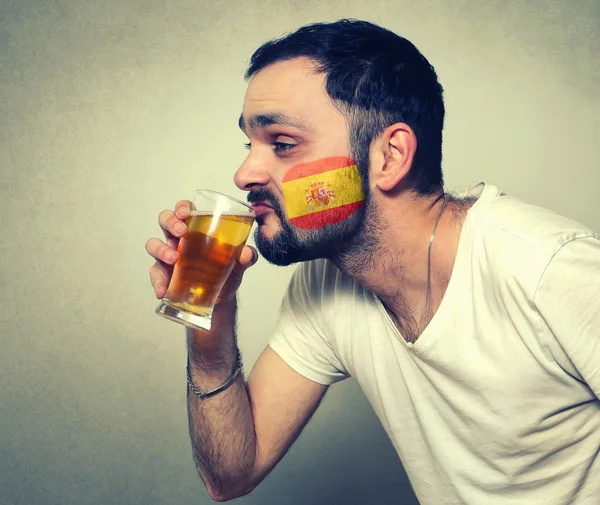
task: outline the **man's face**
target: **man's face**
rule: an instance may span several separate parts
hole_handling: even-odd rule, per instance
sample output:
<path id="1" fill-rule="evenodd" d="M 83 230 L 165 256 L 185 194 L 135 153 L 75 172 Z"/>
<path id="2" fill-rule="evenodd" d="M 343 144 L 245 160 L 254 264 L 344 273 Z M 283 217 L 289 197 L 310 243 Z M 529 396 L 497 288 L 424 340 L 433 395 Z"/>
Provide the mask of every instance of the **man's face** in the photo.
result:
<path id="1" fill-rule="evenodd" d="M 325 74 L 314 72 L 314 63 L 304 57 L 272 64 L 255 75 L 250 82 L 246 93 L 240 125 L 249 140 L 250 150 L 248 156 L 233 178 L 238 188 L 249 191 L 248 200 L 252 203 L 257 215 L 256 243 L 264 257 L 273 263 L 282 265 L 323 257 L 329 257 L 342 247 L 345 240 L 355 232 L 361 219 L 362 212 L 357 213 L 344 221 L 309 230 L 297 228 L 291 224 L 286 211 L 283 189 L 284 176 L 293 166 L 333 157 L 350 156 L 347 122 L 326 93 L 325 84 Z"/>

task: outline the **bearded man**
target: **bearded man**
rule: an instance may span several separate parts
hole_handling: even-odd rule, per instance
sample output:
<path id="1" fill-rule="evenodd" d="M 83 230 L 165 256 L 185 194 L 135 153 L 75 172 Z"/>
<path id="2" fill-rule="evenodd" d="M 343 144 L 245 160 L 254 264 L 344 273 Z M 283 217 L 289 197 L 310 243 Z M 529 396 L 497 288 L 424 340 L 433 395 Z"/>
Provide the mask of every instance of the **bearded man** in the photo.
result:
<path id="1" fill-rule="evenodd" d="M 444 109 L 442 89 L 434 69 L 411 42 L 383 28 L 360 20 L 309 25 L 260 47 L 252 56 L 240 125 L 249 140 L 249 154 L 233 178 L 257 213 L 256 243 L 263 257 L 278 265 L 299 263 L 282 304 L 276 331 L 246 380 L 240 375 L 235 333 L 236 293 L 245 270 L 257 260 L 256 250 L 247 246 L 221 294 L 210 332 L 188 330 L 189 378 L 188 402 L 191 437 L 198 470 L 212 498 L 221 502 L 250 492 L 282 458 L 320 403 L 329 386 L 349 376 L 357 379 L 397 450 L 420 502 L 424 505 L 459 504 L 597 504 L 600 491 L 600 237 L 578 223 L 505 195 L 491 184 L 483 183 L 463 194 L 451 195 L 444 191 L 441 162 Z M 146 248 L 157 261 L 149 273 L 158 298 L 164 296 L 191 204 L 184 200 L 158 218 L 167 240 L 149 239 Z M 197 392 L 214 389 L 219 393 L 204 397 Z"/>

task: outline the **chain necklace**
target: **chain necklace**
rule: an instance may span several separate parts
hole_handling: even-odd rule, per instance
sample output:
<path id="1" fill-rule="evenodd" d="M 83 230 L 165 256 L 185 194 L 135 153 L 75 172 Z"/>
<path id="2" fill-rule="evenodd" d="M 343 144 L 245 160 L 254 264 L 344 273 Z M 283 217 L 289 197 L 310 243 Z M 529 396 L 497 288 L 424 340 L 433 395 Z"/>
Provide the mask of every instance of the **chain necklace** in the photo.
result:
<path id="1" fill-rule="evenodd" d="M 423 331 L 426 326 L 428 321 L 429 307 L 429 303 L 431 283 L 430 277 L 431 275 L 431 253 L 432 245 L 434 240 L 437 227 L 439 223 L 441 217 L 446 207 L 447 201 L 447 196 L 444 192 L 443 197 L 444 201 L 440 211 L 436 219 L 431 236 L 429 241 L 428 252 L 427 277 L 426 289 L 425 306 L 425 311 L 423 325 Z"/>

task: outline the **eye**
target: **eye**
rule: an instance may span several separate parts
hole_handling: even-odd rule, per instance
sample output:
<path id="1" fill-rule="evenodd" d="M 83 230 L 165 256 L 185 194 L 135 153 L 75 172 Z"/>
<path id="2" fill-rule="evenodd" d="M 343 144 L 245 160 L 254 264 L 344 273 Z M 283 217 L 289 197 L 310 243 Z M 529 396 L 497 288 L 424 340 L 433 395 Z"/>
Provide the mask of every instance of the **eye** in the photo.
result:
<path id="1" fill-rule="evenodd" d="M 244 144 L 244 148 L 245 148 L 249 150 L 251 147 L 251 143 L 249 142 Z"/>
<path id="2" fill-rule="evenodd" d="M 272 143 L 273 148 L 276 153 L 279 153 L 287 151 L 294 147 L 295 147 L 296 144 L 283 142 L 276 142 Z"/>

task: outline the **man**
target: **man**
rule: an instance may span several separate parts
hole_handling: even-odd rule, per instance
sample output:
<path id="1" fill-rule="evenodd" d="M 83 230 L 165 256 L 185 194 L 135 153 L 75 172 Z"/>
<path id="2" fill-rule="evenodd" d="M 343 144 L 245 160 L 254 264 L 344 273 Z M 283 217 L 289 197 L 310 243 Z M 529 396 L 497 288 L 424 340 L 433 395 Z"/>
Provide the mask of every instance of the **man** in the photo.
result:
<path id="1" fill-rule="evenodd" d="M 235 294 L 245 270 L 257 260 L 256 252 L 247 246 L 220 296 L 210 332 L 188 331 L 190 386 L 203 391 L 220 389 L 208 398 L 188 394 L 190 429 L 198 470 L 212 498 L 222 501 L 250 492 L 279 461 L 318 406 L 329 385 L 351 375 L 360 384 L 397 449 L 421 504 L 598 504 L 600 486 L 600 237 L 571 220 L 503 195 L 497 188 L 484 183 L 461 197 L 444 194 L 441 166 L 441 147 L 444 110 L 441 87 L 433 68 L 409 41 L 367 22 L 343 20 L 335 23 L 310 25 L 258 49 L 252 57 L 240 126 L 250 140 L 248 156 L 235 175 L 235 184 L 247 193 L 257 213 L 256 243 L 263 256 L 279 266 L 301 261 L 283 301 L 275 334 L 246 381 L 236 371 Z M 180 202 L 174 211 L 164 211 L 158 218 L 168 240 L 150 239 L 145 248 L 157 260 L 149 273 L 158 298 L 165 293 L 190 202 Z"/>

